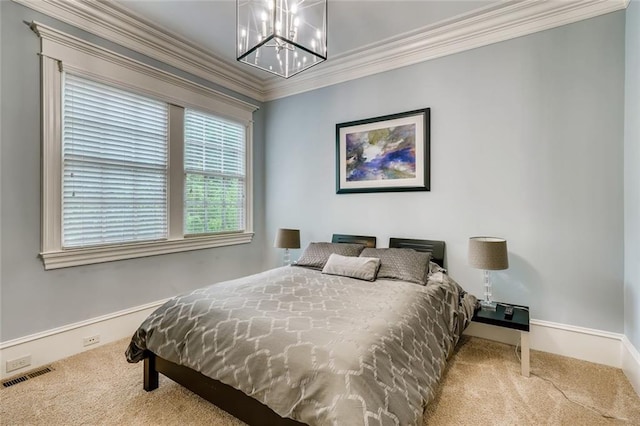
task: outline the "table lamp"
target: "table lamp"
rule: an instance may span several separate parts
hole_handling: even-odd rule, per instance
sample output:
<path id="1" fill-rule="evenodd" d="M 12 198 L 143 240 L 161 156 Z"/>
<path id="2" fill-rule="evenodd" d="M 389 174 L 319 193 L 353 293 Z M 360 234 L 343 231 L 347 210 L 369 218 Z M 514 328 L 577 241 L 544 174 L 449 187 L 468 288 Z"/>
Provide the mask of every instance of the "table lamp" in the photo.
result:
<path id="1" fill-rule="evenodd" d="M 277 230 L 274 247 L 279 248 L 284 248 L 285 250 L 284 257 L 283 261 L 285 266 L 290 265 L 290 256 L 289 249 L 296 248 L 300 248 L 300 231 L 296 229 L 291 229 L 281 228 Z"/>
<path id="2" fill-rule="evenodd" d="M 492 299 L 490 270 L 503 270 L 508 268 L 507 243 L 505 239 L 493 237 L 471 237 L 469 240 L 468 259 L 469 265 L 475 268 L 484 270 L 484 298 L 480 303 L 482 309 L 492 311 L 496 311 L 496 304 Z"/>

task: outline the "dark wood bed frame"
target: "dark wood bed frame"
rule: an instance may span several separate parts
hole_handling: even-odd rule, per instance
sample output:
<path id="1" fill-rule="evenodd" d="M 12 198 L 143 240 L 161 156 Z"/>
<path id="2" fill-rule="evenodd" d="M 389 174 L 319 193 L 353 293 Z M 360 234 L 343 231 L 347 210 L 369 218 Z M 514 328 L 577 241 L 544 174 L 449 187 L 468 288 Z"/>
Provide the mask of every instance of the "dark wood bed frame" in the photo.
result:
<path id="1" fill-rule="evenodd" d="M 377 238 L 373 236 L 359 236 L 343 234 L 333 234 L 332 239 L 332 243 L 342 243 L 361 244 L 369 248 L 375 248 L 376 244 Z"/>
<path id="2" fill-rule="evenodd" d="M 445 245 L 445 241 L 427 240 L 406 239 L 396 238 L 390 238 L 389 245 L 390 248 L 409 248 L 418 251 L 431 253 L 431 261 L 444 268 Z"/>
<path id="3" fill-rule="evenodd" d="M 250 425 L 282 426 L 305 425 L 290 418 L 283 418 L 267 406 L 247 395 L 243 392 L 221 382 L 210 378 L 190 368 L 173 363 L 158 356 L 152 352 L 146 350 L 144 361 L 144 379 L 143 386 L 145 391 L 151 391 L 158 388 L 159 382 L 159 372 L 227 412 Z M 431 252 L 433 261 L 444 267 L 444 254 L 445 242 L 439 241 L 390 238 L 389 247 L 402 248 L 410 248 L 424 252 Z M 331 242 L 344 243 L 359 243 L 369 247 L 376 247 L 376 237 L 358 236 L 353 236 L 342 234 L 334 234 Z"/>

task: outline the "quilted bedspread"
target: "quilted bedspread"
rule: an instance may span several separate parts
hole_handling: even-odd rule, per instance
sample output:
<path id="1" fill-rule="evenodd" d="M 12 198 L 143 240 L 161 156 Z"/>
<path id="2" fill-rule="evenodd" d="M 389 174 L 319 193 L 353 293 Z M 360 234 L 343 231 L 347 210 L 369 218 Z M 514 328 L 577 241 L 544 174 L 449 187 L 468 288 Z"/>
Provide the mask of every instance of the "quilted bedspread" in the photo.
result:
<path id="1" fill-rule="evenodd" d="M 426 286 L 401 281 L 381 280 L 370 282 L 330 275 L 300 267 L 283 267 L 232 281 L 215 284 L 169 300 L 146 319 L 135 333 L 126 352 L 128 362 L 142 361 L 145 348 L 172 362 L 183 365 L 238 389 L 265 404 L 280 415 L 313 425 L 412 425 L 421 423 L 425 406 L 433 397 L 447 358 L 472 315 L 475 298 L 467 294 L 444 272 L 432 273 Z"/>

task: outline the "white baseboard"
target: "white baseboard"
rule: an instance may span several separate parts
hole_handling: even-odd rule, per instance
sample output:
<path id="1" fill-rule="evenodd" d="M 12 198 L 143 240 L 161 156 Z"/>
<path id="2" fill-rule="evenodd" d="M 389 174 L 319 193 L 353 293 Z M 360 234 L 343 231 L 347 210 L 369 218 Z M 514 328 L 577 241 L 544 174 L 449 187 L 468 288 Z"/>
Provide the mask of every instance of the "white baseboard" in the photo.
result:
<path id="1" fill-rule="evenodd" d="M 622 368 L 625 374 L 636 391 L 640 396 L 640 352 L 631 343 L 626 336 L 623 336 L 622 341 Z"/>
<path id="2" fill-rule="evenodd" d="M 166 300 L 161 300 L 66 326 L 0 343 L 0 379 L 4 379 L 108 343 L 131 336 L 144 319 Z M 530 340 L 531 349 L 542 351 L 611 366 L 622 369 L 640 396 L 640 353 L 624 335 L 620 334 L 532 319 L 531 323 Z M 520 340 L 518 331 L 473 322 L 466 330 L 465 334 L 514 345 Z M 31 355 L 31 365 L 6 373 L 6 362 L 26 355 Z M 83 338 L 95 335 L 100 335 L 100 344 L 83 347 Z"/>
<path id="3" fill-rule="evenodd" d="M 53 362 L 111 342 L 131 336 L 146 317 L 166 300 L 154 302 L 76 323 L 0 343 L 0 379 L 22 374 L 27 371 L 49 364 Z M 6 371 L 6 361 L 20 358 L 27 355 L 31 355 L 31 364 L 26 367 L 9 372 Z M 87 347 L 83 346 L 83 338 L 96 335 L 100 335 L 100 342 Z"/>
<path id="4" fill-rule="evenodd" d="M 532 349 L 611 366 L 618 368 L 622 368 L 621 354 L 622 334 L 608 332 L 532 319 L 530 330 L 530 344 Z M 514 345 L 519 341 L 519 333 L 514 330 L 478 323 L 473 323 L 466 329 L 465 334 Z"/>
<path id="5" fill-rule="evenodd" d="M 586 328 L 532 319 L 530 330 L 530 349 L 552 353 L 573 358 L 606 365 L 622 369 L 636 391 L 640 396 L 640 353 L 623 334 L 614 333 Z M 519 331 L 474 322 L 465 330 L 464 334 L 515 345 L 519 342 Z"/>
<path id="6" fill-rule="evenodd" d="M 587 361 L 621 368 L 621 346 L 622 334 L 586 328 L 531 319 L 531 347 L 538 350 Z"/>

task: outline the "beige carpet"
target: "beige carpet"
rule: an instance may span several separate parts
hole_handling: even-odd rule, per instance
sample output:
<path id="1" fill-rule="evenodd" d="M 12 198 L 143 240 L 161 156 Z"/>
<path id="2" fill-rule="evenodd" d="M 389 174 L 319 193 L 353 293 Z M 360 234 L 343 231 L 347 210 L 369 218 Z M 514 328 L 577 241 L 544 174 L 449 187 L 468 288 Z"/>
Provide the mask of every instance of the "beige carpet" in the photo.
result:
<path id="1" fill-rule="evenodd" d="M 535 351 L 531 355 L 532 376 L 528 379 L 519 375 L 520 367 L 512 346 L 475 338 L 465 338 L 450 361 L 436 398 L 426 410 L 424 424 L 443 425 L 545 425 L 640 424 L 640 400 L 621 370 Z M 162 376 L 159 389 L 149 393 L 142 390 L 142 364 L 127 364 L 123 354 L 128 340 L 122 340 L 52 364 L 55 371 L 0 390 L 0 425 L 239 425 L 243 423 Z"/>

